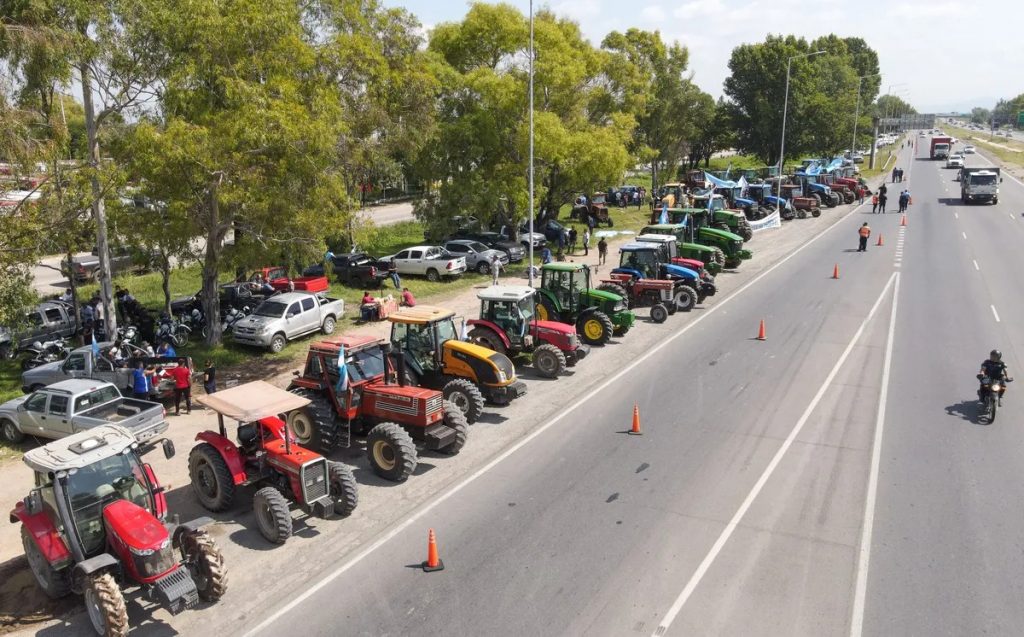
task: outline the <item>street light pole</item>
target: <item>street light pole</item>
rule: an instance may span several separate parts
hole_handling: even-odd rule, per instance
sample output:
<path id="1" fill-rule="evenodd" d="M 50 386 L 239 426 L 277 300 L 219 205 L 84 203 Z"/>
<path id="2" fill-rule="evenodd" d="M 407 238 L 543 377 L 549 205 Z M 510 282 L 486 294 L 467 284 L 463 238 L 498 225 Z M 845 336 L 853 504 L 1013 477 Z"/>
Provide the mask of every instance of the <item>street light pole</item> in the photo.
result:
<path id="1" fill-rule="evenodd" d="M 534 286 L 534 243 L 533 237 L 534 229 L 534 24 L 533 1 L 530 0 L 529 6 L 530 20 L 529 65 L 529 234 L 528 241 L 529 259 L 528 278 L 530 287 Z"/>
<path id="2" fill-rule="evenodd" d="M 788 107 L 788 97 L 792 60 L 801 58 L 814 56 L 825 53 L 824 49 L 818 51 L 789 57 L 787 61 L 787 68 L 784 98 L 784 107 L 780 148 L 780 154 L 778 166 L 778 176 L 780 186 L 777 201 L 776 212 L 780 212 L 781 192 L 781 180 L 783 172 L 784 162 L 784 152 L 785 142 L 786 122 Z"/>

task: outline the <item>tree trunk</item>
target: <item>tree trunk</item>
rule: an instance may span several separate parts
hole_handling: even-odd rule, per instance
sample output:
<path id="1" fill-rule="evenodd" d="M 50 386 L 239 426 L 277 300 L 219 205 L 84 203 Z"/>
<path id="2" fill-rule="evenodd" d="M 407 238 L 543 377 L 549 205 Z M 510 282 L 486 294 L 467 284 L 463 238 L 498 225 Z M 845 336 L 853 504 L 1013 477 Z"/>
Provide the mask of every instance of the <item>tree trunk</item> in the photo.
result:
<path id="1" fill-rule="evenodd" d="M 220 344 L 222 339 L 218 283 L 219 265 L 225 235 L 232 224 L 232 220 L 222 220 L 219 207 L 218 191 L 222 175 L 216 175 L 208 188 L 206 207 L 207 222 L 206 226 L 207 234 L 206 248 L 202 274 L 202 307 L 208 330 L 206 345 L 212 347 Z"/>
<path id="2" fill-rule="evenodd" d="M 67 274 L 68 278 L 69 286 L 72 296 L 72 310 L 78 329 L 78 334 L 81 338 L 80 344 L 85 346 L 84 337 L 84 327 L 81 316 L 80 309 L 80 302 L 78 297 L 77 288 L 73 268 L 73 250 L 71 245 L 68 245 L 66 251 L 66 258 L 69 265 Z"/>
<path id="3" fill-rule="evenodd" d="M 91 71 L 87 63 L 83 61 L 79 65 L 83 94 L 83 102 L 88 144 L 88 158 L 91 170 L 90 183 L 92 194 L 91 208 L 97 227 L 97 249 L 99 261 L 99 270 L 97 275 L 104 312 L 104 329 L 107 339 L 114 340 L 117 334 L 117 319 L 112 300 L 113 296 L 110 259 L 105 208 L 102 189 L 98 173 L 101 161 L 98 134 L 98 127 L 93 100 Z"/>
<path id="4" fill-rule="evenodd" d="M 160 265 L 162 280 L 162 288 L 164 295 L 164 312 L 171 317 L 171 308 L 170 277 L 171 268 L 170 267 L 170 258 L 165 251 L 161 251 L 160 256 Z"/>

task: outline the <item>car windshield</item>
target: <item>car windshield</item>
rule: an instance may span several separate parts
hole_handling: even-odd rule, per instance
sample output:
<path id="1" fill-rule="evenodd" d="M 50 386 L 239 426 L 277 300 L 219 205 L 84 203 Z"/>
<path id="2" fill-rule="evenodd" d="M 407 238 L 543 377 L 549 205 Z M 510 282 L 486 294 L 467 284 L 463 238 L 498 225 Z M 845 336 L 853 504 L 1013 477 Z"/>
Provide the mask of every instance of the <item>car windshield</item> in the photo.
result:
<path id="1" fill-rule="evenodd" d="M 519 312 L 525 322 L 532 320 L 534 313 L 534 298 L 532 295 L 519 301 L 518 306 Z"/>
<path id="2" fill-rule="evenodd" d="M 996 183 L 996 177 L 993 175 L 973 175 L 970 180 L 972 184 L 979 185 L 992 185 Z"/>
<path id="3" fill-rule="evenodd" d="M 460 340 L 455 327 L 455 323 L 453 318 L 448 318 L 450 319 L 440 321 L 437 325 L 437 330 L 438 342 L 441 344 L 449 340 Z"/>
<path id="4" fill-rule="evenodd" d="M 634 251 L 622 251 L 620 259 L 620 266 L 639 270 L 646 277 L 653 278 L 656 274 L 657 258 L 655 250 L 636 250 Z"/>
<path id="5" fill-rule="evenodd" d="M 271 317 L 278 318 L 282 316 L 287 308 L 287 304 L 279 302 L 275 302 L 266 302 L 259 305 L 254 312 L 257 316 Z"/>
<path id="6" fill-rule="evenodd" d="M 89 556 L 103 550 L 106 545 L 102 511 L 108 505 L 120 499 L 128 500 L 139 506 L 152 511 L 149 483 L 136 457 L 130 453 L 123 453 L 109 457 L 77 470 L 66 478 L 65 489 L 73 522 L 85 554 Z"/>
<path id="7" fill-rule="evenodd" d="M 479 242 L 470 242 L 472 243 L 466 244 L 470 249 L 476 252 L 483 252 L 488 250 L 487 246 Z"/>

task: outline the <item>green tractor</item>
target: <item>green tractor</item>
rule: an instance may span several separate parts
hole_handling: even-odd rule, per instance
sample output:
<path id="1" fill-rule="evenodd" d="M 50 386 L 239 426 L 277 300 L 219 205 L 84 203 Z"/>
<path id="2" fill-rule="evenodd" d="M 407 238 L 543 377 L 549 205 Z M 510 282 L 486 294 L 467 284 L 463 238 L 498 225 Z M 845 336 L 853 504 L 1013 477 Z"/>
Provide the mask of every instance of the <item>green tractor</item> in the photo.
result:
<path id="1" fill-rule="evenodd" d="M 731 232 L 740 236 L 745 241 L 750 241 L 753 236 L 753 230 L 744 213 L 735 211 L 727 210 L 725 198 L 721 194 L 705 195 L 693 196 L 692 203 L 693 209 L 709 211 L 708 200 L 709 196 L 713 197 L 710 207 L 711 218 L 709 223 L 710 227 Z"/>
<path id="2" fill-rule="evenodd" d="M 619 295 L 591 287 L 590 270 L 585 264 L 564 262 L 544 264 L 541 269 L 541 286 L 537 294 L 536 319 L 560 322 L 576 326 L 577 332 L 587 344 L 602 345 L 608 342 L 613 335 L 624 335 L 635 323 L 635 314 L 629 310 L 625 299 Z"/>
<path id="3" fill-rule="evenodd" d="M 676 238 L 678 256 L 685 258 L 698 260 L 704 263 L 706 271 L 713 275 L 720 273 L 725 265 L 726 260 L 725 253 L 718 247 L 689 242 L 689 233 L 686 224 L 652 224 L 644 227 L 639 234 L 654 234 L 671 235 Z"/>
<path id="4" fill-rule="evenodd" d="M 743 260 L 752 259 L 752 252 L 743 248 L 743 241 L 742 237 L 729 231 L 714 227 L 709 218 L 709 213 L 707 209 L 687 208 L 681 209 L 669 209 L 668 214 L 672 223 L 686 223 L 690 241 L 718 248 L 725 254 L 724 268 L 734 269 L 739 267 Z"/>

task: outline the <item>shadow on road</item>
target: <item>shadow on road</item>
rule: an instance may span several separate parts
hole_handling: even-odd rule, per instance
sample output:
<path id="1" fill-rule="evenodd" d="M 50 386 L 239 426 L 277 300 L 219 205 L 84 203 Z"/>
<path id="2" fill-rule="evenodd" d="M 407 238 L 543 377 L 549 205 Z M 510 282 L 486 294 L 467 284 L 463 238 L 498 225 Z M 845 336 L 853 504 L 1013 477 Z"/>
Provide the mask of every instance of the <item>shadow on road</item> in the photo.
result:
<path id="1" fill-rule="evenodd" d="M 958 418 L 977 424 L 985 424 L 980 417 L 980 411 L 978 402 L 975 398 L 974 400 L 967 400 L 948 406 L 945 408 L 948 415 L 960 417 Z"/>

